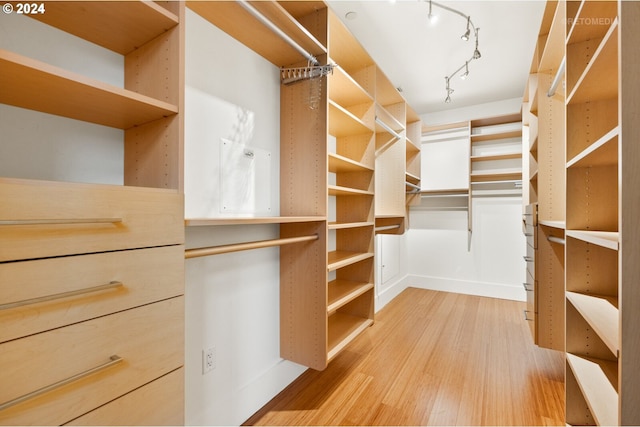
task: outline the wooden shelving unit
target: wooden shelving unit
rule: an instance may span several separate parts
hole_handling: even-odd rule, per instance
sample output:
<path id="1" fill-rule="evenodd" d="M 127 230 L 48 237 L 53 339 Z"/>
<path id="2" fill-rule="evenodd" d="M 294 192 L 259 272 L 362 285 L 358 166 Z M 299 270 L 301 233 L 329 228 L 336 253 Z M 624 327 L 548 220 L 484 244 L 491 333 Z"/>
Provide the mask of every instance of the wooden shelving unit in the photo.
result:
<path id="1" fill-rule="evenodd" d="M 568 424 L 633 425 L 640 423 L 638 390 L 640 366 L 634 356 L 638 352 L 637 329 L 639 325 L 637 279 L 640 275 L 637 257 L 628 252 L 636 249 L 640 234 L 637 225 L 638 199 L 636 193 L 639 179 L 632 170 L 637 169 L 638 149 L 635 141 L 640 131 L 637 124 L 637 109 L 638 84 L 632 81 L 640 56 L 640 50 L 630 41 L 639 38 L 638 30 L 634 23 L 640 16 L 640 5 L 627 2 L 583 2 L 567 3 L 567 16 L 574 17 L 567 29 L 566 48 L 567 67 L 566 134 L 566 215 L 567 239 L 566 252 L 567 272 L 566 295 L 567 313 L 566 326 L 567 376 L 566 399 Z"/>
<path id="2" fill-rule="evenodd" d="M 561 66 L 564 56 L 564 45 L 566 26 L 564 2 L 548 2 L 545 9 L 523 99 L 522 121 L 528 128 L 528 147 L 523 147 L 523 170 L 527 172 L 523 180 L 524 195 L 523 200 L 527 212 L 534 212 L 535 220 L 525 229 L 533 262 L 527 264 L 527 296 L 534 311 L 528 317 L 535 343 L 542 347 L 565 351 L 565 298 L 565 248 L 561 242 L 565 242 L 565 155 L 563 142 L 565 135 L 565 104 L 562 84 L 563 74 Z M 560 79 L 554 91 L 550 90 L 555 79 Z M 530 220 L 525 216 L 524 221 Z"/>
<path id="3" fill-rule="evenodd" d="M 123 176 L 91 181 L 79 165 L 66 173 L 64 180 L 52 172 L 50 178 L 22 177 L 17 179 L 0 172 L 0 194 L 4 202 L 0 208 L 0 274 L 8 285 L 0 304 L 12 304 L 0 314 L 4 332 L 0 342 L 0 382 L 16 385 L 0 390 L 0 423 L 16 425 L 81 423 L 108 425 L 122 421 L 122 408 L 141 409 L 128 422 L 151 425 L 184 423 L 184 216 L 182 167 L 184 3 L 135 1 L 108 4 L 99 2 L 80 1 L 47 3 L 46 13 L 29 16 L 44 23 L 52 37 L 75 37 L 107 49 L 123 57 L 123 87 L 65 69 L 66 63 L 53 65 L 31 57 L 35 52 L 0 50 L 0 72 L 10 84 L 0 90 L 0 103 L 23 109 L 37 121 L 41 112 L 54 116 L 61 136 L 75 131 L 78 120 L 91 136 L 107 127 L 122 130 Z M 87 47 L 88 54 L 80 60 L 91 64 L 99 55 Z M 100 373 L 82 378 L 75 375 L 96 368 Z M 69 148 L 56 142 L 62 156 Z M 45 395 L 32 392 L 50 387 Z M 33 33 L 16 36 L 32 39 Z M 70 49 L 61 43 L 55 49 Z"/>
<path id="4" fill-rule="evenodd" d="M 471 131 L 470 136 L 470 158 L 471 164 L 470 181 L 474 190 L 482 190 L 487 184 L 504 183 L 511 182 L 514 186 L 522 180 L 522 118 L 520 114 L 511 115 L 472 120 L 470 124 Z"/>

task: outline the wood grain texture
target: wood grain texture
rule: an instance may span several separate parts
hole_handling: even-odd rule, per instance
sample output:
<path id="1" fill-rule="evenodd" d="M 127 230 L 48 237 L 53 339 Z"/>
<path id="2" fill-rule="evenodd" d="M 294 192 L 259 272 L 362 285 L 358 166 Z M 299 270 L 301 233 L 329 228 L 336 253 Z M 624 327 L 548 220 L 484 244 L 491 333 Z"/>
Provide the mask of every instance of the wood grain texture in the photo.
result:
<path id="1" fill-rule="evenodd" d="M 534 346 L 522 314 L 525 303 L 409 288 L 377 314 L 375 324 L 354 341 L 321 372 L 309 370 L 247 421 L 245 425 L 564 425 L 564 357 L 562 353 Z"/>

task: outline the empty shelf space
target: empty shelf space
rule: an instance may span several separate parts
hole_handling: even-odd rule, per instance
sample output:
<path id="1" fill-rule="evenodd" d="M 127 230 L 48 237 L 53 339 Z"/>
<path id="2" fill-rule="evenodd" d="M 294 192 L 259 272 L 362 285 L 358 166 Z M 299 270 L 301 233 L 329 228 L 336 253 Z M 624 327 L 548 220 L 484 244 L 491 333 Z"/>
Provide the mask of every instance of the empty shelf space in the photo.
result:
<path id="1" fill-rule="evenodd" d="M 597 231 L 572 230 L 568 230 L 565 236 L 570 237 L 590 243 L 617 251 L 619 248 L 619 232 Z"/>
<path id="2" fill-rule="evenodd" d="M 333 173 L 348 172 L 372 172 L 373 168 L 365 165 L 343 156 L 333 153 L 329 153 L 328 159 L 329 163 L 329 171 Z"/>
<path id="3" fill-rule="evenodd" d="M 161 6 L 153 2 L 143 1 L 101 2 L 91 2 L 89 7 L 85 2 L 68 1 L 62 2 L 55 2 L 46 3 L 46 13 L 30 16 L 35 19 L 123 55 L 127 54 L 145 44 L 178 24 L 178 17 Z"/>
<path id="4" fill-rule="evenodd" d="M 329 134 L 338 137 L 340 137 L 374 132 L 361 119 L 346 109 L 332 101 L 329 101 Z"/>
<path id="5" fill-rule="evenodd" d="M 347 345 L 368 327 L 374 323 L 372 319 L 355 316 L 337 312 L 329 317 L 328 322 L 328 360 L 332 359 Z"/>
<path id="6" fill-rule="evenodd" d="M 353 188 L 344 187 L 340 186 L 330 185 L 328 187 L 328 194 L 331 196 L 340 196 L 363 195 L 369 195 L 373 196 L 374 193 L 370 191 L 361 190 Z"/>
<path id="7" fill-rule="evenodd" d="M 617 66 L 618 62 L 618 20 L 615 19 L 593 56 L 573 88 L 569 87 L 570 94 L 567 100 L 567 104 L 580 103 L 604 99 L 615 98 L 618 92 Z M 571 48 L 570 44 L 567 49 Z"/>
<path id="8" fill-rule="evenodd" d="M 334 68 L 333 74 L 329 78 L 329 96 L 331 100 L 344 107 L 348 107 L 368 103 L 373 103 L 372 97 L 350 76 L 341 68 L 339 66 Z"/>
<path id="9" fill-rule="evenodd" d="M 0 102 L 19 107 L 121 129 L 126 129 L 178 113 L 177 106 L 61 69 L 42 62 L 0 49 L 0 73 L 5 80 L 14 82 L 0 93 Z"/>
<path id="10" fill-rule="evenodd" d="M 611 351 L 614 355 L 618 355 L 619 319 L 619 314 L 617 297 L 590 295 L 567 291 L 566 297 L 598 335 Z"/>
<path id="11" fill-rule="evenodd" d="M 618 366 L 616 362 L 582 357 L 567 353 L 567 361 L 586 402 L 598 425 L 618 425 L 618 395 L 616 388 L 613 384 L 617 384 L 618 378 Z"/>
<path id="12" fill-rule="evenodd" d="M 610 165 L 614 165 L 618 163 L 618 145 L 619 127 L 616 126 L 615 128 L 608 132 L 568 162 L 566 167 L 584 167 Z"/>
<path id="13" fill-rule="evenodd" d="M 373 253 L 365 252 L 339 251 L 332 251 L 328 253 L 328 271 L 333 271 L 338 269 L 355 263 L 372 257 L 375 255 Z"/>
<path id="14" fill-rule="evenodd" d="M 538 220 L 538 223 L 545 226 L 553 228 L 560 229 L 564 230 L 566 228 L 566 224 L 565 221 L 547 220 Z"/>
<path id="15" fill-rule="evenodd" d="M 327 313 L 330 315 L 336 311 L 339 308 L 363 294 L 374 287 L 374 283 L 361 282 L 337 279 L 328 283 L 328 302 Z"/>
<path id="16" fill-rule="evenodd" d="M 298 223 L 313 222 L 318 222 L 325 221 L 326 217 L 316 216 L 293 216 L 289 217 L 286 216 L 282 217 L 254 217 L 232 218 L 191 218 L 185 219 L 185 226 L 207 226 L 230 225 L 249 225 L 272 224 Z"/>

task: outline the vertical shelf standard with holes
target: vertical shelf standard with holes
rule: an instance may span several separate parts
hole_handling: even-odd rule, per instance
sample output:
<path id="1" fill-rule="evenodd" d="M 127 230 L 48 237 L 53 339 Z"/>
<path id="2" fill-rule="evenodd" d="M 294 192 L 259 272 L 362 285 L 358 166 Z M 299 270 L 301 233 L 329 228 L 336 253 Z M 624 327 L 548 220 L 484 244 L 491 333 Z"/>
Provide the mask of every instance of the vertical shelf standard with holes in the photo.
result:
<path id="1" fill-rule="evenodd" d="M 566 45 L 566 267 L 566 346 L 567 358 L 566 381 L 566 420 L 568 424 L 635 425 L 640 424 L 640 364 L 636 356 L 640 350 L 637 333 L 640 323 L 639 309 L 640 293 L 637 285 L 640 278 L 640 266 L 637 259 L 640 239 L 640 229 L 637 218 L 640 205 L 637 193 L 640 183 L 637 171 L 640 151 L 636 142 L 640 133 L 637 118 L 639 114 L 637 100 L 640 89 L 635 77 L 640 51 L 635 42 L 640 36 L 636 23 L 640 16 L 640 5 L 634 2 L 603 2 L 579 1 L 566 3 L 567 28 Z"/>
<path id="2" fill-rule="evenodd" d="M 179 2 L 134 1 L 115 3 L 82 1 L 46 3 L 46 13 L 8 19 L 37 19 L 23 26 L 84 46 L 90 53 L 81 59 L 88 64 L 102 59 L 102 47 L 123 62 L 121 87 L 65 68 L 71 60 L 55 66 L 34 57 L 40 53 L 16 43 L 16 51 L 0 50 L 0 74 L 13 84 L 3 86 L 0 97 L 3 108 L 22 113 L 26 120 L 38 121 L 44 112 L 58 127 L 42 143 L 53 144 L 60 154 L 71 158 L 75 155 L 59 135 L 75 135 L 80 125 L 88 133 L 87 142 L 96 143 L 107 127 L 111 135 L 121 135 L 122 176 L 94 176 L 82 166 L 72 166 L 61 177 L 55 167 L 43 167 L 47 176 L 13 176 L 0 166 L 0 275 L 6 288 L 0 297 L 2 332 L 0 336 L 0 383 L 13 385 L 0 389 L 0 424 L 175 425 L 184 423 L 184 215 L 182 188 L 182 161 L 184 5 Z M 63 42 L 55 47 L 71 57 L 76 53 Z M 86 152 L 87 160 L 102 154 Z M 15 37 L 41 37 L 32 33 Z M 24 140 L 25 148 L 35 142 Z"/>

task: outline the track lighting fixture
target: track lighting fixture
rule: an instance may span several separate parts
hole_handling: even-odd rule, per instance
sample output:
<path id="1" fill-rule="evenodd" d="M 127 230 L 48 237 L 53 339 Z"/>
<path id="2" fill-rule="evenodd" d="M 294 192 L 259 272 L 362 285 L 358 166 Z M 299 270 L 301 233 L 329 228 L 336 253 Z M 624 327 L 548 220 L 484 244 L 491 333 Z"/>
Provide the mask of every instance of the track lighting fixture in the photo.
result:
<path id="1" fill-rule="evenodd" d="M 432 4 L 433 4 L 432 0 L 429 0 L 429 8 L 428 19 L 431 24 L 435 24 L 437 22 L 438 18 L 438 16 L 433 14 L 432 11 Z"/>
<path id="2" fill-rule="evenodd" d="M 466 61 L 465 64 L 465 69 L 464 73 L 459 77 L 461 77 L 464 81 L 469 74 L 468 63 L 470 61 Z"/>
<path id="3" fill-rule="evenodd" d="M 470 16 L 468 16 L 467 19 L 467 25 L 465 33 L 461 36 L 461 39 L 465 41 L 468 41 L 470 36 Z"/>
<path id="4" fill-rule="evenodd" d="M 463 70 L 465 71 L 460 76 L 462 80 L 469 76 L 469 62 L 482 58 L 478 45 L 478 34 L 479 28 L 476 28 L 472 21 L 470 16 L 463 13 L 458 10 L 431 0 L 428 0 L 429 4 L 429 13 L 428 15 L 429 21 L 433 23 L 436 17 L 432 12 L 433 5 L 463 17 L 467 23 L 466 30 L 461 37 L 461 40 L 468 41 L 473 31 L 473 35 L 475 39 L 475 46 L 471 57 L 461 66 L 448 76 L 445 77 L 447 95 L 444 102 L 451 103 L 451 95 L 454 91 L 450 86 L 450 79 Z"/>

